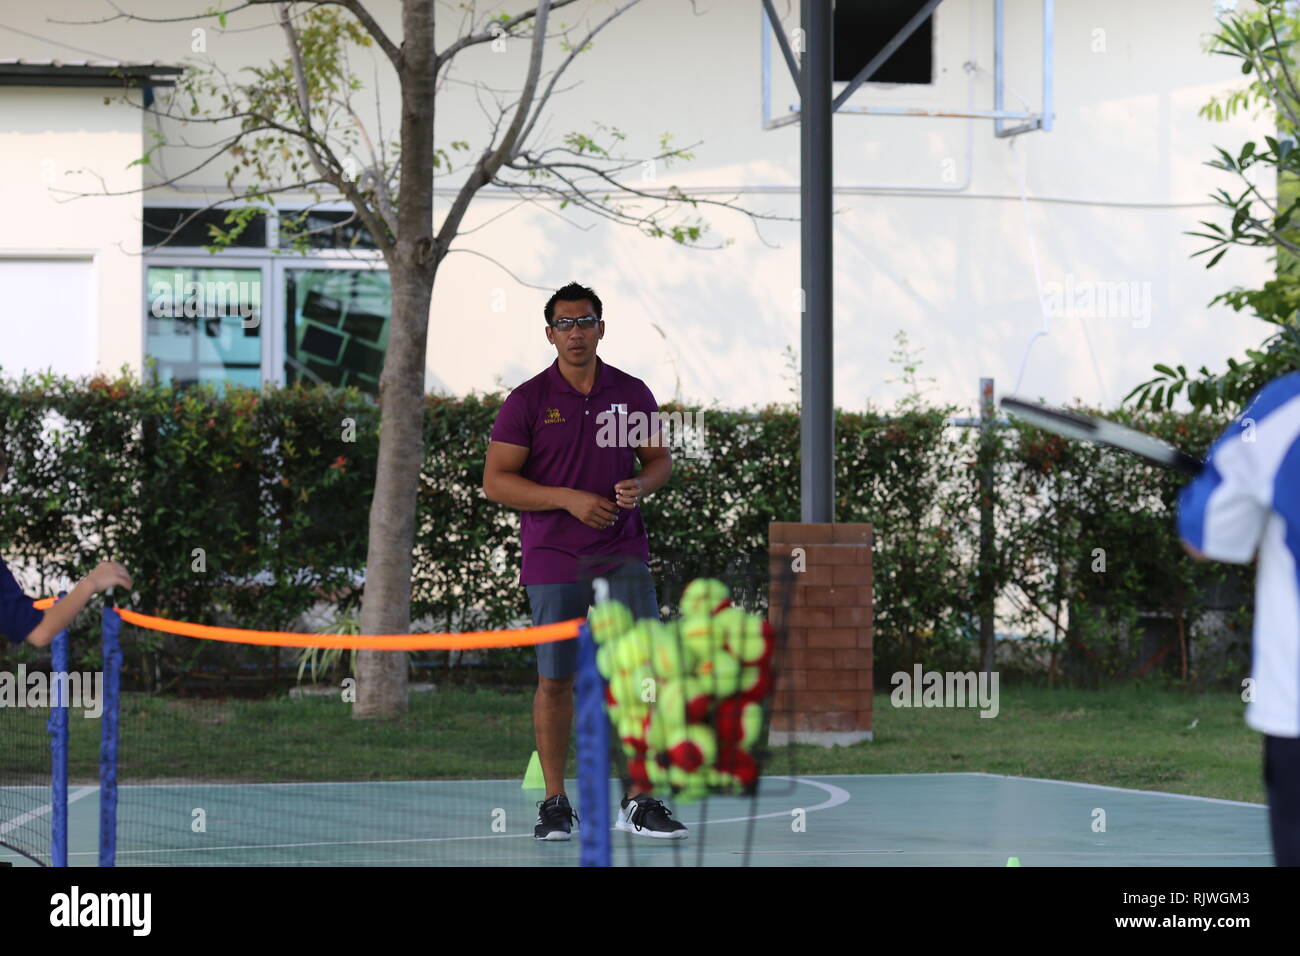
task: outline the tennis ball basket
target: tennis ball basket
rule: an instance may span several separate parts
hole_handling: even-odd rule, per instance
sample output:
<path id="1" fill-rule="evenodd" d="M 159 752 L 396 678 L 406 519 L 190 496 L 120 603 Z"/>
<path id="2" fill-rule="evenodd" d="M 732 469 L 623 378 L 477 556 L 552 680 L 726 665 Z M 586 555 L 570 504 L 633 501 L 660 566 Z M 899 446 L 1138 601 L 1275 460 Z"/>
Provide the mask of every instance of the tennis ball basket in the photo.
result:
<path id="1" fill-rule="evenodd" d="M 627 607 L 613 600 L 595 604 L 588 616 L 611 732 L 621 753 L 624 779 L 638 791 L 687 803 L 715 794 L 754 795 L 766 745 L 778 637 L 766 619 L 733 603 L 729 588 L 720 579 L 698 578 L 685 587 L 680 603 L 680 615 L 676 620 L 634 619 Z"/>

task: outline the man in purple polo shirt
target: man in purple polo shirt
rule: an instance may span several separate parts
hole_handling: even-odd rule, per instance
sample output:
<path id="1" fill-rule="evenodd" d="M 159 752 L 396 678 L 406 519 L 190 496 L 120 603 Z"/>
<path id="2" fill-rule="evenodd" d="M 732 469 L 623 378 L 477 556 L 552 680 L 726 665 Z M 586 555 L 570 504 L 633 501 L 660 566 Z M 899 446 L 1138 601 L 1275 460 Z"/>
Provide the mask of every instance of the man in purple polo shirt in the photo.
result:
<path id="1" fill-rule="evenodd" d="M 659 607 L 648 565 L 648 543 L 638 501 L 667 482 L 672 467 L 669 449 L 650 434 L 658 407 L 645 383 L 603 362 L 595 354 L 605 331 L 601 301 L 593 290 L 571 282 L 552 295 L 544 309 L 546 340 L 556 349 L 556 360 L 549 368 L 511 391 L 498 414 L 487 451 L 483 487 L 486 497 L 521 512 L 522 583 L 527 590 L 535 626 L 586 616 L 591 603 L 590 577 L 597 574 L 608 580 L 611 598 L 625 603 L 637 618 L 659 617 Z M 569 840 L 574 815 L 564 790 L 564 770 L 573 715 L 573 686 L 577 663 L 577 640 L 537 645 L 539 680 L 533 710 L 536 742 L 546 787 L 534 836 L 540 840 Z M 645 794 L 628 794 L 622 802 L 617 827 L 648 837 L 681 839 L 688 831 L 661 802 Z M 609 438 L 637 434 L 638 419 L 648 440 L 635 446 Z"/>

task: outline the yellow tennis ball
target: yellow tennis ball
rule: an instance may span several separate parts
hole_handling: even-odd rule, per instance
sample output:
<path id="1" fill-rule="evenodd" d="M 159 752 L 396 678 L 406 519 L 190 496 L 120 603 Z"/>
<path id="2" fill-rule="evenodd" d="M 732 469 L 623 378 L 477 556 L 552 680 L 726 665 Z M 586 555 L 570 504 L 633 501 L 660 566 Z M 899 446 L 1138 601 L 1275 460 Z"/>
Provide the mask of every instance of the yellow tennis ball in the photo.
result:
<path id="1" fill-rule="evenodd" d="M 587 617 L 595 641 L 600 644 L 604 644 L 623 635 L 633 625 L 633 618 L 629 609 L 620 602 L 611 600 L 593 606 L 589 611 Z"/>
<path id="2" fill-rule="evenodd" d="M 724 698 L 735 694 L 740 688 L 742 666 L 737 658 L 725 651 L 719 651 L 699 663 L 696 670 L 696 675 L 706 689 L 717 698 Z"/>
<path id="3" fill-rule="evenodd" d="M 682 616 L 696 614 L 711 614 L 717 606 L 730 596 L 726 584 L 716 579 L 701 578 L 691 582 L 684 590 L 680 604 Z"/>
<path id="4" fill-rule="evenodd" d="M 694 664 L 698 666 L 699 661 L 712 655 L 720 647 L 710 617 L 698 614 L 682 618 L 679 623 L 679 630 L 684 648 L 689 651 Z"/>
<path id="5" fill-rule="evenodd" d="M 667 750 L 668 735 L 666 729 L 666 723 L 657 712 L 652 712 L 648 724 L 645 728 L 645 740 L 648 749 L 652 755 Z"/>
<path id="6" fill-rule="evenodd" d="M 616 662 L 619 669 L 628 672 L 635 670 L 639 663 L 639 659 L 637 643 L 635 636 L 638 625 L 626 633 L 620 638 L 615 646 Z"/>
<path id="7" fill-rule="evenodd" d="M 652 664 L 659 677 L 671 679 L 689 671 L 691 654 L 684 647 L 679 628 L 675 622 L 670 624 L 659 624 L 652 628 L 653 644 Z"/>
<path id="8" fill-rule="evenodd" d="M 656 789 L 671 787 L 670 769 L 662 766 L 653 758 L 653 754 L 648 754 L 645 764 L 647 777 L 651 783 Z"/>
<path id="9" fill-rule="evenodd" d="M 742 739 L 741 743 L 743 748 L 747 750 L 751 749 L 758 740 L 761 733 L 763 722 L 763 711 L 761 705 L 755 702 L 749 702 L 742 707 L 741 715 Z"/>
<path id="10" fill-rule="evenodd" d="M 653 647 L 651 627 L 659 622 L 647 620 L 638 622 L 627 634 L 631 642 L 631 649 L 628 653 L 634 662 L 633 667 L 650 663 Z"/>
<path id="11" fill-rule="evenodd" d="M 711 618 L 715 645 L 724 648 L 730 653 L 737 654 L 744 637 L 747 622 L 749 615 L 741 608 L 731 606 L 720 611 Z"/>
<path id="12" fill-rule="evenodd" d="M 745 663 L 752 663 L 760 660 L 767 651 L 767 642 L 763 632 L 763 619 L 757 615 L 746 615 L 743 629 L 728 646 L 729 650 Z"/>
<path id="13" fill-rule="evenodd" d="M 654 706 L 657 719 L 661 721 L 663 729 L 669 735 L 677 733 L 686 724 L 686 708 L 685 687 L 683 681 L 668 681 L 658 688 L 658 696 Z"/>

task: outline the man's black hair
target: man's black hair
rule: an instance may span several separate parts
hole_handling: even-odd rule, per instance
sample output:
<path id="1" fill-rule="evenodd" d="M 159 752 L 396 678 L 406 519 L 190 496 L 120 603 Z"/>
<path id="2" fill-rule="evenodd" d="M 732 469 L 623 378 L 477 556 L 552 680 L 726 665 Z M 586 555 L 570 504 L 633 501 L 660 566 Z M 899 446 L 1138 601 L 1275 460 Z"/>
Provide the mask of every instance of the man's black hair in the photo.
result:
<path id="1" fill-rule="evenodd" d="M 592 289 L 583 286 L 576 282 L 571 282 L 555 292 L 546 303 L 544 310 L 544 315 L 547 325 L 551 324 L 554 315 L 555 303 L 559 301 L 574 301 L 589 300 L 592 304 L 596 317 L 601 320 L 603 311 L 601 300 Z"/>

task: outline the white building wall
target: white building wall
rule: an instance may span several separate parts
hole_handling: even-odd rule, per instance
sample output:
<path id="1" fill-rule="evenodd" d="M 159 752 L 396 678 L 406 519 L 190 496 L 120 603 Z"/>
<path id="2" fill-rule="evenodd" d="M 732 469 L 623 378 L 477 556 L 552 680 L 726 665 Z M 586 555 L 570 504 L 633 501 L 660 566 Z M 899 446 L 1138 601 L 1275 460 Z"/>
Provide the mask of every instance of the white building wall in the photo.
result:
<path id="1" fill-rule="evenodd" d="M 7 374 L 48 369 L 76 375 L 140 365 L 143 340 L 139 218 L 141 167 L 128 165 L 140 155 L 140 113 L 119 105 L 104 106 L 102 90 L 0 87 L 0 238 L 0 365 Z"/>
<path id="2" fill-rule="evenodd" d="M 1248 117 L 1217 125 L 1196 116 L 1207 99 L 1242 83 L 1232 62 L 1201 49 L 1214 23 L 1209 2 L 1098 0 L 1056 3 L 1055 129 L 997 141 L 987 121 L 840 116 L 835 119 L 836 404 L 887 403 L 901 393 L 889 360 L 899 328 L 923 351 L 923 374 L 936 377 L 933 397 L 970 406 L 979 376 L 993 375 L 1004 392 L 1014 385 L 1029 338 L 1044 326 L 1038 281 L 1062 309 L 1030 353 L 1021 390 L 1055 400 L 1081 399 L 1113 405 L 1159 361 L 1216 367 L 1267 333 L 1260 322 L 1205 303 L 1227 287 L 1259 285 L 1271 272 L 1265 256 L 1236 249 L 1208 273 L 1191 255 L 1200 245 L 1183 233 L 1216 212 L 1206 195 L 1230 181 L 1203 165 L 1217 144 L 1232 149 L 1266 130 Z M 661 400 L 679 394 L 730 406 L 789 399 L 784 347 L 798 345 L 799 230 L 797 221 L 752 223 L 740 214 L 708 210 L 710 251 L 684 249 L 600 218 L 487 190 L 479 196 L 434 289 L 428 362 L 430 384 L 457 392 L 517 384 L 550 361 L 539 314 L 550 291 L 573 278 L 594 286 L 606 303 L 606 360 L 646 379 Z M 798 126 L 764 132 L 760 123 L 760 3 L 730 0 L 695 10 L 689 3 L 645 2 L 614 23 L 566 74 L 533 143 L 554 146 L 568 130 L 596 134 L 596 122 L 619 127 L 627 155 L 650 156 L 664 131 L 696 155 L 643 181 L 640 166 L 622 175 L 630 185 L 680 188 L 777 216 L 798 217 Z M 140 363 L 140 264 L 113 249 L 139 242 L 138 224 L 125 213 L 72 211 L 33 187 L 24 198 L 22 229 L 0 222 L 0 249 L 80 247 L 96 250 L 103 317 L 101 364 Z M 934 88 L 869 86 L 851 103 L 991 108 L 992 0 L 947 0 L 937 14 Z M 529 43 L 509 40 L 501 53 L 481 45 L 458 58 L 438 98 L 437 141 L 484 145 L 490 126 L 474 95 L 477 80 L 508 104 L 524 76 Z M 112 23 L 78 28 L 50 24 L 45 9 L 20 8 L 6 14 L 16 28 L 117 58 L 182 63 L 195 43 L 191 24 Z M 1008 108 L 1040 103 L 1040 0 L 1007 0 Z M 224 33 L 213 24 L 200 39 L 226 72 L 282 55 L 283 39 L 264 7 L 234 15 Z M 129 114 L 99 105 L 99 95 L 8 89 L 0 102 L 26 116 L 53 115 L 51 97 L 66 96 L 70 128 L 120 127 Z M 396 135 L 399 99 L 382 53 L 365 50 L 352 63 L 368 88 L 355 105 L 373 129 L 379 102 L 386 135 Z M 103 174 L 128 177 L 121 147 L 79 141 L 68 148 Z M 77 57 L 64 48 L 0 33 L 0 57 Z M 214 164 L 172 196 L 221 196 L 223 167 Z M 773 55 L 773 106 L 778 115 L 795 99 L 782 58 Z M 30 167 L 40 144 L 24 132 L 0 160 Z M 1087 312 L 1087 291 L 1136 291 L 1136 299 Z M 175 175 L 194 154 L 170 150 L 147 175 Z M 61 19 L 93 18 L 103 9 L 90 0 L 60 3 Z M 568 24 L 596 22 L 610 11 L 600 4 L 555 15 Z M 370 7 L 396 35 L 398 5 L 372 0 Z M 155 17 L 174 11 L 160 0 L 135 0 L 128 8 Z M 208 139 L 208 129 L 164 127 L 169 138 Z M 449 42 L 461 20 L 442 15 L 440 47 Z M 544 65 L 552 69 L 564 54 L 553 40 Z M 493 110 L 493 93 L 479 89 L 484 109 Z M 439 214 L 453 197 L 439 193 Z"/>

